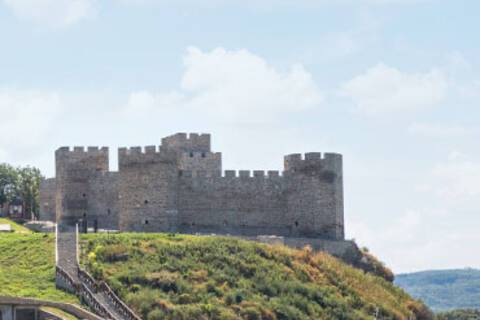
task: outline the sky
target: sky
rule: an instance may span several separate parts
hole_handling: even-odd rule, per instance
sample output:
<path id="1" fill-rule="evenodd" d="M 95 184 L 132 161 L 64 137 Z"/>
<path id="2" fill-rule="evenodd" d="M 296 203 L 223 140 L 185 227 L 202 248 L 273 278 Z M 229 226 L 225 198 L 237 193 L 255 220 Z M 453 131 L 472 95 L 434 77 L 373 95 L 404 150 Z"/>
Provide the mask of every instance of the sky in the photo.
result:
<path id="1" fill-rule="evenodd" d="M 143 0 L 0 0 L 0 162 L 37 166 L 48 176 L 54 176 L 54 150 L 61 146 L 109 146 L 111 150 L 111 169 L 116 170 L 116 147 L 158 145 L 162 137 L 178 132 L 206 132 L 212 134 L 213 150 L 223 152 L 225 169 L 282 169 L 284 155 L 314 151 L 343 153 L 344 161 L 346 236 L 369 249 L 397 273 L 431 269 L 480 267 L 478 251 L 480 218 L 480 49 L 478 37 L 480 2 L 460 0 Z"/>

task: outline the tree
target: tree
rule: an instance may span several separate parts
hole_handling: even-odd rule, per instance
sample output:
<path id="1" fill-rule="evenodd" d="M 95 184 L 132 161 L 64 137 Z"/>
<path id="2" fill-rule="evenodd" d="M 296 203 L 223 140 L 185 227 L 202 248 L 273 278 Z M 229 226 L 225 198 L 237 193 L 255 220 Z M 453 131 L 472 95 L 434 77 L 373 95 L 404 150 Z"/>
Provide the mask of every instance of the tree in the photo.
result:
<path id="1" fill-rule="evenodd" d="M 2 206 L 16 198 L 21 199 L 23 202 L 24 212 L 25 216 L 38 218 L 39 210 L 39 191 L 41 179 L 43 178 L 39 169 L 27 166 L 28 167 L 22 167 L 16 168 L 8 164 L 0 164 L 0 204 Z"/>
<path id="2" fill-rule="evenodd" d="M 43 178 L 39 169 L 32 167 L 17 168 L 18 178 L 17 190 L 17 194 L 24 202 L 24 212 L 26 216 L 38 218 L 39 210 L 39 195 L 40 183 Z"/>
<path id="3" fill-rule="evenodd" d="M 18 184 L 18 172 L 15 168 L 10 165 L 6 164 L 0 164 L 0 205 L 3 205 L 8 202 L 12 200 L 16 195 Z"/>

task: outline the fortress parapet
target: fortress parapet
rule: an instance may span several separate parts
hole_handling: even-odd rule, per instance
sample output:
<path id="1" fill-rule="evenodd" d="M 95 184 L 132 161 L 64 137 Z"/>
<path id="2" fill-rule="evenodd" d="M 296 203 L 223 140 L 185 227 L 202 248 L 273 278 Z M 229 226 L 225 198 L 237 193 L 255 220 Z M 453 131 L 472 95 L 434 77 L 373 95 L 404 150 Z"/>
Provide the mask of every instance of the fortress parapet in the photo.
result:
<path id="1" fill-rule="evenodd" d="M 312 152 L 308 153 L 305 153 L 303 157 L 302 154 L 292 154 L 284 156 L 284 167 L 286 171 L 301 172 L 315 171 L 322 170 L 330 170 L 334 171 L 341 170 L 342 164 L 342 155 L 337 153 L 329 153 Z"/>
<path id="2" fill-rule="evenodd" d="M 139 147 L 119 148 L 118 153 L 119 167 L 120 171 L 126 167 L 135 165 L 144 166 L 162 162 L 174 162 L 176 159 L 176 154 L 173 152 L 165 149 L 161 147 L 151 146 L 146 146 L 145 148 Z"/>
<path id="3" fill-rule="evenodd" d="M 177 134 L 163 138 L 162 141 L 162 145 L 166 148 L 173 149 L 186 152 L 211 152 L 211 134 L 207 134 L 189 133 L 191 134 L 183 133 L 177 133 Z"/>

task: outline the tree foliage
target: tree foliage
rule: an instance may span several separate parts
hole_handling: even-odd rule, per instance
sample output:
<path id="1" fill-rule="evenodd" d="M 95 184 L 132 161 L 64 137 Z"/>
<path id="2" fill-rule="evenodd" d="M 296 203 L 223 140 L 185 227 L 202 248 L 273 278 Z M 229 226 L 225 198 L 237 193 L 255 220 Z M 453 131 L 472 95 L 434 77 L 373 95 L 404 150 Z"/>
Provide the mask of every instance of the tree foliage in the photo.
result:
<path id="1" fill-rule="evenodd" d="M 21 199 L 23 202 L 26 216 L 31 216 L 38 217 L 39 207 L 39 192 L 41 179 L 43 178 L 39 169 L 30 166 L 16 168 L 8 164 L 0 164 L 0 206 L 11 201 L 16 198 Z"/>

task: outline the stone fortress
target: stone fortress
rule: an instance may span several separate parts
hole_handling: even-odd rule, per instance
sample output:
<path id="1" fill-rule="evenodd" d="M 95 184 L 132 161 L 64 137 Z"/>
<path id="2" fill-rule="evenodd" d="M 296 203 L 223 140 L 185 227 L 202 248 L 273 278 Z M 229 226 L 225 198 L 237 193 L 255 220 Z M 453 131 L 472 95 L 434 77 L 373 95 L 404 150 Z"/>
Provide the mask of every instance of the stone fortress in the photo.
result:
<path id="1" fill-rule="evenodd" d="M 301 247 L 308 244 L 315 249 L 328 251 L 338 256 L 343 256 L 347 250 L 356 248 L 353 242 L 344 240 L 343 174 L 341 154 L 319 153 L 293 154 L 285 156 L 283 173 L 276 171 L 238 171 L 222 171 L 222 154 L 211 151 L 211 136 L 207 134 L 192 134 L 178 133 L 162 139 L 161 146 L 122 148 L 118 150 L 119 171 L 115 172 L 109 170 L 109 148 L 88 147 L 60 148 L 55 153 L 56 177 L 42 181 L 40 193 L 41 208 L 40 219 L 68 223 L 74 223 L 85 218 L 91 227 L 95 223 L 98 228 L 131 232 L 156 232 L 212 234 L 231 235 L 267 241 L 280 241 L 288 246 Z"/>

